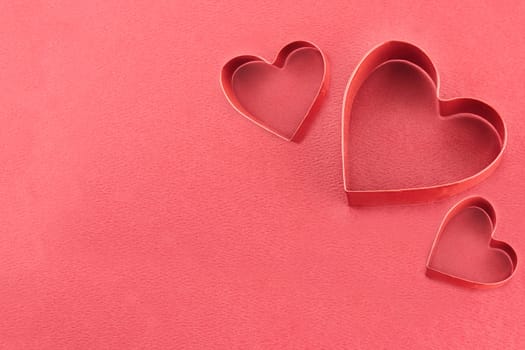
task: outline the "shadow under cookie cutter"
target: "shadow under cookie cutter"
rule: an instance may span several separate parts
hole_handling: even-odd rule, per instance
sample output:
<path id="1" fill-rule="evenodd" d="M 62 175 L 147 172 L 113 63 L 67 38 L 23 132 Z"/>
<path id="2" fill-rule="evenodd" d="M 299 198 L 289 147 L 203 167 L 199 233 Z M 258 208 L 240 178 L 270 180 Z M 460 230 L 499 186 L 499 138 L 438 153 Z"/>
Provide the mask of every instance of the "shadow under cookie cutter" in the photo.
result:
<path id="1" fill-rule="evenodd" d="M 222 90 L 228 101 L 234 109 L 246 118 L 262 128 L 287 141 L 292 141 L 307 118 L 311 115 L 315 113 L 320 106 L 323 98 L 326 93 L 329 79 L 329 69 L 327 57 L 319 47 L 311 42 L 307 41 L 293 41 L 283 47 L 279 52 L 273 62 L 270 62 L 261 57 L 252 55 L 244 55 L 238 56 L 228 61 L 223 67 L 221 71 L 220 82 Z M 285 66 L 288 57 L 294 52 L 305 48 L 309 48 L 318 51 L 321 56 L 323 63 L 323 74 L 319 88 L 313 100 L 305 114 L 291 135 L 285 135 L 262 121 L 249 111 L 241 104 L 236 95 L 233 88 L 233 75 L 244 65 L 253 62 L 262 62 L 281 69 Z"/>
<path id="2" fill-rule="evenodd" d="M 438 72 L 427 54 L 421 49 L 409 43 L 398 41 L 388 41 L 377 46 L 365 55 L 354 71 L 347 85 L 344 97 L 342 116 L 342 147 L 344 188 L 346 193 L 349 205 L 363 206 L 376 205 L 422 203 L 441 199 L 461 192 L 478 184 L 487 178 L 499 165 L 507 143 L 507 133 L 505 124 L 502 118 L 491 106 L 484 102 L 473 98 L 465 98 L 441 99 L 439 95 L 440 85 Z M 497 133 L 500 145 L 499 153 L 485 168 L 473 175 L 453 182 L 431 186 L 399 189 L 369 190 L 357 190 L 351 188 L 351 180 L 347 177 L 348 142 L 352 107 L 359 90 L 368 77 L 380 66 L 391 61 L 404 61 L 412 64 L 421 69 L 432 81 L 436 88 L 436 95 L 440 115 L 445 117 L 463 113 L 475 114 L 489 124 Z"/>
<path id="3" fill-rule="evenodd" d="M 494 239 L 493 236 L 496 230 L 496 213 L 494 208 L 489 201 L 482 197 L 475 196 L 466 198 L 455 205 L 447 212 L 438 230 L 428 257 L 426 265 L 426 275 L 430 277 L 439 279 L 461 286 L 482 289 L 496 288 L 508 282 L 514 275 L 516 271 L 518 262 L 517 255 L 513 248 L 505 242 Z M 450 221 L 452 219 L 463 210 L 472 207 L 480 209 L 488 216 L 492 226 L 492 230 L 489 242 L 489 247 L 501 250 L 509 257 L 511 265 L 511 272 L 505 279 L 494 282 L 481 282 L 464 278 L 442 271 L 431 266 L 432 257 L 441 235 Z"/>

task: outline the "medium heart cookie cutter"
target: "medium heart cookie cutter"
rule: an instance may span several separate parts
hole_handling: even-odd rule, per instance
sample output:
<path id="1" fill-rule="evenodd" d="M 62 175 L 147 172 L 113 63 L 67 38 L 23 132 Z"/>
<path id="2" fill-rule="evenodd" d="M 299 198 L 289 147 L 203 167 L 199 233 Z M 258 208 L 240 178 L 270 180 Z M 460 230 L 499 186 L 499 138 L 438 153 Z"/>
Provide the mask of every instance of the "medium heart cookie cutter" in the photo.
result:
<path id="1" fill-rule="evenodd" d="M 354 71 L 347 85 L 344 97 L 342 116 L 342 148 L 344 188 L 347 195 L 349 205 L 381 205 L 418 203 L 436 200 L 454 195 L 480 183 L 488 177 L 499 165 L 507 143 L 507 133 L 505 124 L 502 118 L 491 106 L 484 102 L 476 99 L 468 98 L 440 99 L 439 94 L 440 86 L 439 75 L 428 55 L 421 49 L 409 43 L 398 41 L 388 41 L 377 46 L 365 55 Z M 391 61 L 404 61 L 414 65 L 422 70 L 432 81 L 435 86 L 440 115 L 445 117 L 462 113 L 474 114 L 489 124 L 496 132 L 499 138 L 500 146 L 499 152 L 492 162 L 476 174 L 454 182 L 425 187 L 384 190 L 356 190 L 351 188 L 349 179 L 346 173 L 349 130 L 350 132 L 350 118 L 354 101 L 361 86 L 372 73 L 380 66 Z"/>
<path id="2" fill-rule="evenodd" d="M 300 128 L 308 117 L 316 112 L 320 105 L 322 99 L 326 93 L 327 89 L 329 74 L 329 70 L 327 57 L 317 45 L 307 41 L 293 41 L 282 48 L 277 55 L 274 61 L 270 62 L 259 56 L 248 55 L 244 55 L 233 58 L 224 65 L 221 71 L 220 82 L 222 90 L 228 101 L 234 109 L 246 118 L 262 128 L 270 132 L 287 141 L 291 141 L 297 134 Z M 263 122 L 242 105 L 236 95 L 233 88 L 233 75 L 244 65 L 253 62 L 262 62 L 271 65 L 280 69 L 284 68 L 288 57 L 294 52 L 305 48 L 309 48 L 318 51 L 321 56 L 323 63 L 323 73 L 320 86 L 314 98 L 307 111 L 290 136 L 285 135 Z"/>
<path id="3" fill-rule="evenodd" d="M 466 198 L 455 205 L 447 212 L 439 228 L 428 257 L 426 265 L 426 275 L 430 277 L 447 281 L 460 286 L 482 289 L 488 289 L 498 287 L 509 281 L 514 275 L 517 268 L 518 261 L 516 253 L 512 247 L 506 243 L 493 238 L 496 228 L 496 213 L 494 208 L 489 201 L 481 197 L 475 196 Z M 508 255 L 512 266 L 511 273 L 505 279 L 494 282 L 480 282 L 461 277 L 436 269 L 431 266 L 431 261 L 438 242 L 442 233 L 450 220 L 463 210 L 470 207 L 479 208 L 489 217 L 492 227 L 492 231 L 489 243 L 489 247 L 501 250 Z"/>

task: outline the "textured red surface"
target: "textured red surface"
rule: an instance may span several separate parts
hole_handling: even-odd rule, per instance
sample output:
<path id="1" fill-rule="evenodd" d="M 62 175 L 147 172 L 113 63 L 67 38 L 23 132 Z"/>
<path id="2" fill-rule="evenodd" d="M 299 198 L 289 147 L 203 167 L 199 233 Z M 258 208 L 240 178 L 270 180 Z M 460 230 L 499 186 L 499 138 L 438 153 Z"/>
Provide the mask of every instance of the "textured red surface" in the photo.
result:
<path id="1" fill-rule="evenodd" d="M 445 2 L 431 6 L 415 0 L 388 5 L 382 1 L 350 2 L 288 1 L 230 2 L 154 1 L 123 2 L 119 1 L 0 1 L 0 198 L 0 349 L 267 348 L 458 349 L 525 348 L 525 281 L 520 266 L 514 279 L 501 288 L 488 291 L 469 290 L 426 278 L 425 262 L 440 221 L 449 207 L 467 194 L 479 194 L 491 200 L 499 214 L 496 237 L 512 245 L 520 258 L 525 253 L 524 220 L 525 78 L 525 5 L 521 2 Z M 372 46 L 389 39 L 405 40 L 424 48 L 441 74 L 441 97 L 470 96 L 487 101 L 505 117 L 510 141 L 501 165 L 487 181 L 462 195 L 426 205 L 357 209 L 347 207 L 341 169 L 341 106 L 345 84 L 358 61 Z M 223 96 L 218 83 L 221 65 L 238 54 L 257 54 L 271 60 L 284 44 L 297 39 L 312 40 L 328 54 L 331 66 L 330 89 L 319 112 L 312 120 L 301 144 L 285 142 L 252 124 L 233 110 Z M 384 182 L 423 181 L 428 154 L 419 156 L 412 172 L 401 171 L 402 177 L 385 177 Z M 465 164 L 459 155 L 445 166 L 456 169 L 442 174 L 453 177 Z M 401 114 L 414 106 L 397 97 L 391 102 Z M 484 153 L 471 158 L 474 165 L 492 151 L 489 144 Z M 475 150 L 476 141 L 466 140 L 466 146 Z M 372 148 L 361 156 L 375 159 Z"/>

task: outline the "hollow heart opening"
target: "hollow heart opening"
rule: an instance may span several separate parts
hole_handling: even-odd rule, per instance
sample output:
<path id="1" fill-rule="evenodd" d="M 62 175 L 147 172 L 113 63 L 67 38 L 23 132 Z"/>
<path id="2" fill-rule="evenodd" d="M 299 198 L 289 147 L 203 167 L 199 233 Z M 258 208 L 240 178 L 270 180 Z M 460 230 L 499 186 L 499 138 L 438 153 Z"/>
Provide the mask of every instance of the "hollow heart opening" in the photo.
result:
<path id="1" fill-rule="evenodd" d="M 501 147 L 499 137 L 490 124 L 471 114 L 460 114 L 444 118 L 439 115 L 435 86 L 425 73 L 415 66 L 403 61 L 391 61 L 382 65 L 371 74 L 361 87 L 354 102 L 348 129 L 349 135 L 346 145 L 345 174 L 350 190 L 377 190 L 425 187 L 454 182 L 475 174 L 483 169 L 497 157 Z"/>
<path id="2" fill-rule="evenodd" d="M 512 274 L 513 268 L 511 259 L 505 251 L 490 247 L 491 236 L 493 231 L 492 223 L 486 212 L 477 207 L 468 207 L 452 217 L 439 236 L 429 261 L 429 267 L 435 270 L 464 279 L 486 283 L 492 283 L 504 280 Z"/>
<path id="3" fill-rule="evenodd" d="M 260 61 L 249 62 L 239 67 L 232 77 L 233 90 L 239 102 L 253 117 L 258 123 L 268 127 L 287 138 L 291 138 L 295 133 L 308 113 L 319 91 L 322 82 L 324 71 L 324 64 L 322 55 L 317 49 L 306 47 L 294 51 L 287 58 L 282 68 Z"/>

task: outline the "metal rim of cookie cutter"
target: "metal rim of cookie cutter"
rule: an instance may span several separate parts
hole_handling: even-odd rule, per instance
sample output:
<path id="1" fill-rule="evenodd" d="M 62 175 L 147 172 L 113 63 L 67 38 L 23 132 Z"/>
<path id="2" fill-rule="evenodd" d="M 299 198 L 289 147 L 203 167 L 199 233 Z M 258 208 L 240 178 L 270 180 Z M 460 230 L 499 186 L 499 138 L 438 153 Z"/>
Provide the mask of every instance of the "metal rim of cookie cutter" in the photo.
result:
<path id="1" fill-rule="evenodd" d="M 434 201 L 457 194 L 482 182 L 496 169 L 500 162 L 507 144 L 507 133 L 505 123 L 496 110 L 486 103 L 477 99 L 460 97 L 451 99 L 443 99 L 439 98 L 440 84 L 438 72 L 428 55 L 420 48 L 410 43 L 399 41 L 388 41 L 377 46 L 367 53 L 355 69 L 347 84 L 344 96 L 342 115 L 342 152 L 344 189 L 347 195 L 348 204 L 352 206 L 364 206 L 419 203 Z M 497 133 L 500 144 L 500 150 L 496 157 L 484 168 L 474 175 L 452 182 L 433 186 L 387 190 L 356 190 L 351 188 L 351 184 L 346 173 L 348 164 L 347 165 L 348 142 L 352 108 L 354 100 L 361 86 L 372 73 L 380 66 L 390 61 L 404 61 L 421 69 L 432 81 L 436 89 L 436 95 L 440 116 L 445 117 L 463 113 L 469 113 L 477 116 L 489 124 Z"/>
<path id="2" fill-rule="evenodd" d="M 446 281 L 459 286 L 481 289 L 489 289 L 501 286 L 508 282 L 514 276 L 518 263 L 518 259 L 515 250 L 508 244 L 502 241 L 497 240 L 493 238 L 496 230 L 496 212 L 492 204 L 485 198 L 478 196 L 472 196 L 464 199 L 449 209 L 441 223 L 434 240 L 426 264 L 426 276 Z M 466 208 L 477 208 L 483 211 L 488 217 L 492 226 L 492 230 L 489 243 L 490 247 L 503 251 L 509 257 L 511 264 L 511 272 L 505 279 L 493 282 L 481 282 L 462 277 L 442 271 L 431 266 L 432 257 L 440 238 L 448 223 L 458 214 Z"/>
<path id="3" fill-rule="evenodd" d="M 220 78 L 220 82 L 221 88 L 228 101 L 236 111 L 255 124 L 286 141 L 292 141 L 307 118 L 316 112 L 320 106 L 328 88 L 329 72 L 328 60 L 324 52 L 318 46 L 311 42 L 307 41 L 293 41 L 284 46 L 278 53 L 273 62 L 268 61 L 261 57 L 252 55 L 244 55 L 238 56 L 228 61 L 222 68 Z M 300 122 L 294 131 L 291 136 L 287 136 L 268 125 L 262 122 L 242 105 L 235 94 L 233 87 L 233 78 L 235 73 L 244 65 L 252 62 L 262 62 L 280 68 L 284 67 L 289 56 L 295 51 L 308 48 L 318 51 L 321 56 L 323 63 L 323 74 L 317 94 Z"/>

